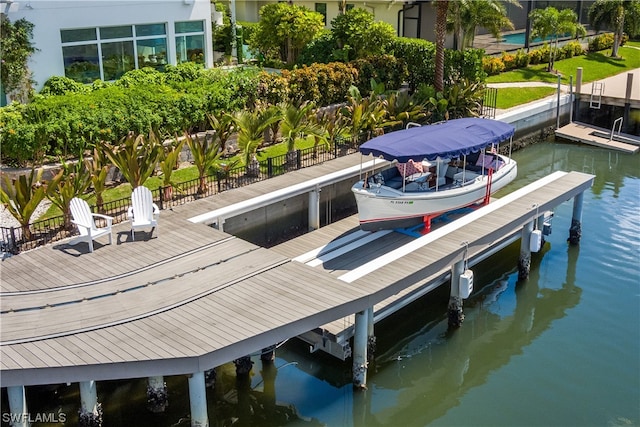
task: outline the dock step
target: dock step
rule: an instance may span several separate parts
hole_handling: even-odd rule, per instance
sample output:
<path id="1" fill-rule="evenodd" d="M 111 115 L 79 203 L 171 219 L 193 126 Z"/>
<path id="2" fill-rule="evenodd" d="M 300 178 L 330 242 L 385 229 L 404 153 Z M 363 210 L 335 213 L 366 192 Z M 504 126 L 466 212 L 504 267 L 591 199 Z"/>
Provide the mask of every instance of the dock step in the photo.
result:
<path id="1" fill-rule="evenodd" d="M 614 133 L 612 139 L 615 141 L 621 142 L 634 145 L 640 146 L 640 137 L 632 135 L 626 134 L 618 134 Z M 590 133 L 593 135 L 598 137 L 607 139 L 611 138 L 611 133 L 597 130 Z"/>

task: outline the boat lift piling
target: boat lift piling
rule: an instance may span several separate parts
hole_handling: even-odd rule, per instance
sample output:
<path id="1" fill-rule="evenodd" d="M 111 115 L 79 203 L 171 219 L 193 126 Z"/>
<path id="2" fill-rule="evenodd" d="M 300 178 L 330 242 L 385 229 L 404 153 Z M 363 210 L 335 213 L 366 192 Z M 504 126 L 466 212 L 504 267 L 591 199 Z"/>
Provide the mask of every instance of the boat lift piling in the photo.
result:
<path id="1" fill-rule="evenodd" d="M 582 210 L 583 205 L 584 193 L 583 192 L 578 194 L 574 198 L 574 202 L 573 209 L 571 226 L 570 228 L 568 242 L 572 245 L 578 245 L 581 237 L 581 232 Z"/>

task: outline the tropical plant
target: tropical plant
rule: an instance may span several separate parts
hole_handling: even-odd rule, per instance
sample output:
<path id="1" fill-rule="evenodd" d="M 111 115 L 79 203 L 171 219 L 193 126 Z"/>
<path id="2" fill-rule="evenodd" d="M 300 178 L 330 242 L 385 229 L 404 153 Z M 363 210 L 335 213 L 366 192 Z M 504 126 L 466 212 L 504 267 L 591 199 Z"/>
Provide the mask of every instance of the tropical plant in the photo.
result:
<path id="1" fill-rule="evenodd" d="M 374 91 L 368 98 L 363 98 L 356 87 L 352 86 L 347 97 L 347 102 L 341 112 L 347 121 L 348 125 L 348 129 L 351 135 L 352 144 L 357 145 L 358 141 L 363 137 L 368 138 L 373 134 L 378 134 L 381 130 L 381 123 L 384 121 L 386 113 L 380 97 Z"/>
<path id="2" fill-rule="evenodd" d="M 408 122 L 422 122 L 427 116 L 424 107 L 421 103 L 417 102 L 414 96 L 405 91 L 400 92 L 392 92 L 383 100 L 383 104 L 387 113 L 387 117 L 383 124 L 386 127 L 405 127 Z"/>
<path id="3" fill-rule="evenodd" d="M 28 61 L 30 56 L 37 50 L 32 43 L 33 32 L 34 24 L 23 18 L 12 23 L 4 12 L 0 16 L 0 33 L 2 36 L 2 43 L 0 43 L 0 81 L 7 96 L 11 96 L 11 98 L 23 103 L 27 101 L 33 85 L 30 72 L 28 68 Z"/>
<path id="4" fill-rule="evenodd" d="M 208 189 L 207 178 L 209 170 L 214 166 L 216 161 L 222 153 L 221 146 L 221 139 L 214 134 L 206 134 L 201 138 L 197 137 L 195 138 L 187 132 L 184 133 L 185 139 L 193 157 L 193 161 L 198 171 L 199 182 L 197 194 L 202 195 L 206 194 Z"/>
<path id="5" fill-rule="evenodd" d="M 272 3 L 260 8 L 260 20 L 249 42 L 251 46 L 261 51 L 265 56 L 279 59 L 293 65 L 299 51 L 308 43 L 321 33 L 324 27 L 324 19 L 321 13 L 310 11 L 306 7 L 285 3 Z"/>
<path id="6" fill-rule="evenodd" d="M 96 197 L 96 205 L 99 213 L 103 211 L 103 194 L 106 189 L 106 180 L 110 167 L 103 151 L 96 148 L 93 149 L 93 158 L 88 163 L 88 168 L 90 171 L 90 178 L 94 193 Z"/>
<path id="7" fill-rule="evenodd" d="M 131 132 L 120 140 L 117 146 L 113 146 L 108 143 L 102 143 L 102 148 L 105 154 L 109 159 L 121 172 L 125 180 L 131 184 L 133 189 L 143 184 L 154 172 L 160 157 L 163 148 L 155 132 L 152 129 L 147 136 L 143 134 L 138 134 Z"/>
<path id="8" fill-rule="evenodd" d="M 632 1 L 622 0 L 596 0 L 589 9 L 588 14 L 590 23 L 596 31 L 605 28 L 612 30 L 614 34 L 614 41 L 610 57 L 618 57 L 618 49 L 621 44 L 625 27 L 625 20 L 628 14 L 630 24 L 628 27 L 630 33 L 637 34 L 640 32 L 640 3 L 636 0 Z"/>
<path id="9" fill-rule="evenodd" d="M 234 130 L 234 123 L 233 118 L 230 114 L 223 113 L 216 115 L 211 114 L 207 112 L 207 117 L 211 128 L 219 141 L 220 145 L 220 151 L 223 152 L 227 149 L 226 145 L 231 135 Z"/>
<path id="10" fill-rule="evenodd" d="M 538 37 L 544 40 L 551 36 L 556 47 L 552 47 L 547 70 L 550 72 L 554 70 L 555 54 L 558 48 L 558 41 L 560 37 L 566 34 L 571 34 L 572 37 L 582 37 L 586 34 L 586 30 L 583 25 L 578 22 L 578 16 L 573 10 L 566 8 L 559 11 L 555 8 L 551 6 L 542 9 L 535 9 L 529 15 L 532 27 L 531 38 Z"/>
<path id="11" fill-rule="evenodd" d="M 264 109 L 253 110 L 255 111 L 243 110 L 236 112 L 233 117 L 238 130 L 237 137 L 237 144 L 242 153 L 243 162 L 248 176 L 258 176 L 259 172 L 259 165 L 255 155 L 258 149 L 264 141 L 264 133 L 277 118 L 266 113 Z"/>
<path id="12" fill-rule="evenodd" d="M 283 107 L 281 130 L 283 138 L 283 142 L 287 147 L 287 165 L 295 164 L 297 159 L 296 146 L 296 140 L 311 136 L 320 139 L 324 138 L 324 133 L 321 127 L 314 121 L 313 116 L 315 115 L 313 103 L 307 103 L 300 106 L 289 104 Z"/>
<path id="13" fill-rule="evenodd" d="M 173 143 L 164 146 L 161 156 L 160 163 L 160 169 L 162 173 L 163 183 L 163 199 L 168 201 L 173 199 L 173 186 L 172 177 L 173 171 L 177 168 L 181 152 L 185 142 L 184 139 L 180 141 L 176 137 Z"/>
<path id="14" fill-rule="evenodd" d="M 11 180 L 6 173 L 3 177 L 5 186 L 0 186 L 0 200 L 12 216 L 17 220 L 21 227 L 24 236 L 27 240 L 31 238 L 32 234 L 29 225 L 31 218 L 39 204 L 46 197 L 47 187 L 41 181 L 43 169 L 32 169 L 29 175 L 21 175 L 16 179 Z"/>
<path id="15" fill-rule="evenodd" d="M 47 198 L 63 212 L 65 229 L 70 230 L 72 227 L 70 209 L 71 200 L 75 197 L 81 196 L 91 184 L 91 173 L 81 155 L 79 160 L 74 162 L 68 163 L 61 159 L 61 169 L 51 180 L 48 184 Z"/>
<path id="16" fill-rule="evenodd" d="M 331 147 L 335 147 L 338 139 L 344 136 L 348 127 L 346 119 L 342 114 L 342 110 L 339 108 L 328 108 L 318 112 L 315 116 L 315 121 L 324 131 L 324 141 Z M 316 139 L 316 145 L 322 140 L 320 139 Z"/>

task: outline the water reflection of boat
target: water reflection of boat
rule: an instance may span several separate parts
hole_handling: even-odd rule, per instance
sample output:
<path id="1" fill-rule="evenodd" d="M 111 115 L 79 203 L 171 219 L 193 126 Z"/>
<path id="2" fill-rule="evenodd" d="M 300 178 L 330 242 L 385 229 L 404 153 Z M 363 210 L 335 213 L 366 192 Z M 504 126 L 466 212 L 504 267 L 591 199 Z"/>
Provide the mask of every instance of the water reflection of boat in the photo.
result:
<path id="1" fill-rule="evenodd" d="M 463 118 L 426 126 L 412 127 L 377 137 L 361 145 L 360 152 L 364 155 L 374 155 L 397 164 L 373 176 L 366 176 L 351 188 L 356 198 L 361 229 L 369 231 L 413 226 L 424 222 L 428 225 L 431 219 L 439 214 L 484 201 L 488 202 L 490 195 L 514 180 L 517 174 L 517 163 L 508 156 L 497 154 L 498 144 L 512 138 L 514 133 L 514 126 L 500 121 L 478 118 Z"/>

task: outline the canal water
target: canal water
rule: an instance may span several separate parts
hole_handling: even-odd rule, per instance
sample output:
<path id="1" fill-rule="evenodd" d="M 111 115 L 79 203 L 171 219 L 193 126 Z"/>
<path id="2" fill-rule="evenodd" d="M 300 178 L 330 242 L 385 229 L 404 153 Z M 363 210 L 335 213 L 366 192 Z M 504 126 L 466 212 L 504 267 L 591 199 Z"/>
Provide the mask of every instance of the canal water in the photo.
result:
<path id="1" fill-rule="evenodd" d="M 476 290 L 464 307 L 466 317 L 461 329 L 448 332 L 446 318 L 448 289 L 440 289 L 376 325 L 377 345 L 376 357 L 368 373 L 368 390 L 355 393 L 351 384 L 350 361 L 342 362 L 320 354 L 310 355 L 306 346 L 293 338 L 277 349 L 274 364 L 263 366 L 258 356 L 252 357 L 254 365 L 250 379 L 237 383 L 232 364 L 218 368 L 216 387 L 208 390 L 210 425 L 215 426 L 327 426 L 334 427 L 403 426 L 640 426 L 640 155 L 631 156 L 588 147 L 550 142 L 535 144 L 513 154 L 519 164 L 518 179 L 498 197 L 558 170 L 575 170 L 597 175 L 593 186 L 584 196 L 582 240 L 578 247 L 567 244 L 573 204 L 570 200 L 556 208 L 551 233 L 541 253 L 533 254 L 530 278 L 519 283 L 517 279 L 518 242 L 474 267 Z M 99 382 L 98 393 L 104 412 L 104 426 L 189 426 L 188 384 L 185 376 L 166 377 L 169 393 L 169 406 L 161 415 L 146 411 L 146 380 Z M 63 411 L 70 426 L 77 421 L 79 393 L 77 384 L 28 388 L 27 397 L 30 413 Z M 3 389 L 3 409 L 6 404 L 6 394 Z"/>

